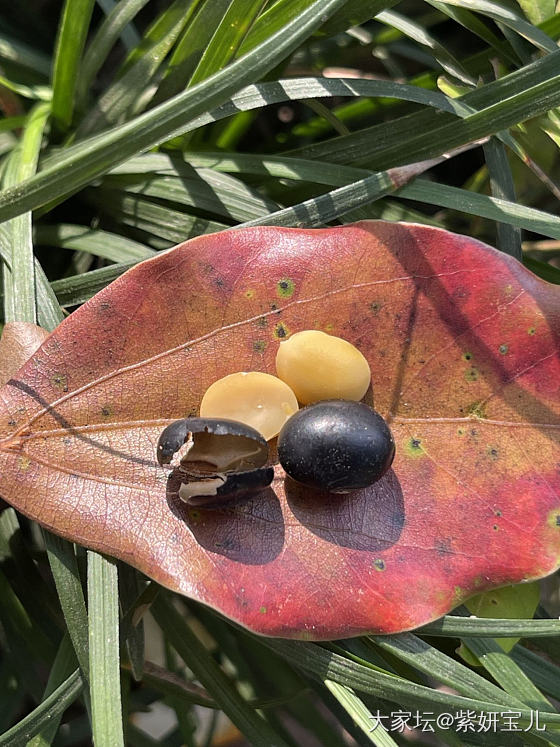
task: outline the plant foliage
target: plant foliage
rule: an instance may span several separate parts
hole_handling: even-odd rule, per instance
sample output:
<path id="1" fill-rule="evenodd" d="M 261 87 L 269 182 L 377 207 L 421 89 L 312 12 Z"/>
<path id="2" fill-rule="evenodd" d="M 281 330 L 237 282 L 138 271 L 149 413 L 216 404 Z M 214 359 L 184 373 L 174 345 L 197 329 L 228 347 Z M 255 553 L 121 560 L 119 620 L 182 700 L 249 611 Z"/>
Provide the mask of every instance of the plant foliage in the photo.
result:
<path id="1" fill-rule="evenodd" d="M 189 238 L 249 223 L 304 227 L 344 224 L 361 218 L 410 221 L 459 232 L 493 244 L 549 282 L 560 283 L 559 163 L 560 131 L 560 19 L 551 0 L 498 2 L 491 0 L 307 0 L 30 0 L 4 7 L 0 14 L 0 221 L 3 322 L 37 323 L 52 331 L 67 314 L 136 263 Z M 417 743 L 462 744 L 560 744 L 558 591 L 553 580 L 544 586 L 534 619 L 479 618 L 462 609 L 410 634 L 364 637 L 321 644 L 258 638 L 195 602 L 168 593 L 128 566 L 51 536 L 7 506 L 0 513 L 0 745 L 81 745 L 93 739 L 97 745 L 211 745 L 217 731 L 212 711 L 222 709 L 252 745 L 410 743 L 390 720 L 391 713 L 432 714 L 411 736 Z M 7 378 L 43 337 L 30 333 L 30 345 L 5 337 L 0 373 Z M 137 716 L 160 701 L 175 714 L 164 736 L 150 736 Z M 507 652 L 495 642 L 501 637 L 521 639 Z M 452 728 L 436 715 L 453 714 Z M 517 714 L 512 732 L 504 714 Z M 164 653 L 150 649 L 156 638 Z"/>

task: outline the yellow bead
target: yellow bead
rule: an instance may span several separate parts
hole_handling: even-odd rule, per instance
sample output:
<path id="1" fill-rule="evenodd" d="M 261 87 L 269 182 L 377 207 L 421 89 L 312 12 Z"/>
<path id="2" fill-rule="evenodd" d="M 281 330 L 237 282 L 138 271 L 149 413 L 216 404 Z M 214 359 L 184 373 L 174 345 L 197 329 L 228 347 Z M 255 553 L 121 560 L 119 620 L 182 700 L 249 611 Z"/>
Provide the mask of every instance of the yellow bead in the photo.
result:
<path id="1" fill-rule="evenodd" d="M 360 401 L 370 385 L 371 373 L 367 360 L 356 347 L 344 339 L 316 330 L 305 330 L 294 334 L 288 339 L 280 343 L 276 359 L 277 374 L 295 393 L 300 403 L 308 404 L 327 399 L 342 399 Z"/>
<path id="2" fill-rule="evenodd" d="M 259 372 L 238 372 L 226 376 L 213 383 L 203 396 L 200 408 L 200 417 L 224 418 L 238 421 L 257 429 L 267 441 L 276 436 L 284 424 L 298 409 L 298 403 L 295 395 L 288 385 L 275 376 Z"/>

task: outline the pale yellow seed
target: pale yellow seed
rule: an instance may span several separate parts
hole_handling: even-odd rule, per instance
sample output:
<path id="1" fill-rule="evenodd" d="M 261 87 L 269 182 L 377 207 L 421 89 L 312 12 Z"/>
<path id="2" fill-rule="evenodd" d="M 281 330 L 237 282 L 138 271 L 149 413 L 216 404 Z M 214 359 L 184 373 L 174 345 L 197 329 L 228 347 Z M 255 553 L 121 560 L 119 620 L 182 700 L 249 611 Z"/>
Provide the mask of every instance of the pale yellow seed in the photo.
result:
<path id="1" fill-rule="evenodd" d="M 213 383 L 203 396 L 200 408 L 201 417 L 223 418 L 235 420 L 255 428 L 267 440 L 276 436 L 284 424 L 298 409 L 296 396 L 289 386 L 278 378 L 269 374 L 258 372 L 238 372 L 226 376 Z"/>
<path id="2" fill-rule="evenodd" d="M 300 403 L 307 404 L 326 399 L 343 399 L 359 401 L 365 394 L 371 381 L 371 372 L 367 360 L 356 347 L 344 339 L 316 330 L 305 330 L 296 333 L 280 344 L 276 359 L 277 374 L 295 393 Z"/>

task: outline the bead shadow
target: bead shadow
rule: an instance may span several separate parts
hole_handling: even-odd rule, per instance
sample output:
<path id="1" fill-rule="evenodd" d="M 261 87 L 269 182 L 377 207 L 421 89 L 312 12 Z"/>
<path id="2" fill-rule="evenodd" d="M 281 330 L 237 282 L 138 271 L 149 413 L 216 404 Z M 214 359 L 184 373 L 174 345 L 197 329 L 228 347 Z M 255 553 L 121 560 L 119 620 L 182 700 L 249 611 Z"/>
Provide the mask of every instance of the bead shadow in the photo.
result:
<path id="1" fill-rule="evenodd" d="M 405 514 L 403 494 L 400 484 L 395 472 L 391 469 L 377 482 L 365 489 L 345 494 L 336 494 L 306 487 L 287 477 L 284 485 L 287 502 L 297 520 L 310 531 L 324 540 L 333 544 L 357 550 L 376 552 L 386 550 L 399 540 L 405 521 Z"/>
<path id="2" fill-rule="evenodd" d="M 181 482 L 181 476 L 173 471 L 167 481 L 166 497 L 171 511 L 187 525 L 197 542 L 206 550 L 223 556 L 230 560 L 250 565 L 263 565 L 272 561 L 278 556 L 284 545 L 285 533 L 283 516 L 279 500 L 271 488 L 267 488 L 245 501 L 214 508 L 189 506 L 178 497 L 178 492 Z"/>

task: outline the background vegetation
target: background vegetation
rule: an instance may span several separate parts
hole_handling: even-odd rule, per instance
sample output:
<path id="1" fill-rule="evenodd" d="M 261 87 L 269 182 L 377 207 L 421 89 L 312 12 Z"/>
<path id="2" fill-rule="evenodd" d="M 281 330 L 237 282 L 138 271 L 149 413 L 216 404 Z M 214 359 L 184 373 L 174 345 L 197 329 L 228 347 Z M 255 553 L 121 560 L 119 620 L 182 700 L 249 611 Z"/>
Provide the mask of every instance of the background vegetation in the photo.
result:
<path id="1" fill-rule="evenodd" d="M 0 13 L 0 173 L 0 231 L 4 320 L 35 321 L 48 329 L 133 264 L 187 238 L 241 224 L 324 225 L 375 217 L 436 225 L 478 237 L 521 259 L 532 271 L 552 282 L 560 282 L 559 154 L 560 138 L 560 19 L 553 0 L 154 0 L 28 0 L 4 5 Z M 560 731 L 539 732 L 530 710 L 555 714 L 560 694 L 557 582 L 549 580 L 533 619 L 471 619 L 465 608 L 415 633 L 318 644 L 259 639 L 196 603 L 168 594 L 130 568 L 49 535 L 7 507 L 0 520 L 0 745 L 88 745 L 93 736 L 98 747 L 242 744 L 266 745 L 431 744 L 560 744 Z M 372 729 L 376 716 L 401 710 L 426 714 L 519 712 L 518 732 L 449 729 L 430 721 L 434 732 Z M 163 707 L 170 719 L 157 737 L 146 710 Z M 523 637 L 507 654 L 496 642 L 499 636 Z M 227 735 L 218 712 L 223 711 L 237 728 Z M 505 605 L 503 615 L 533 616 L 528 612 Z"/>

